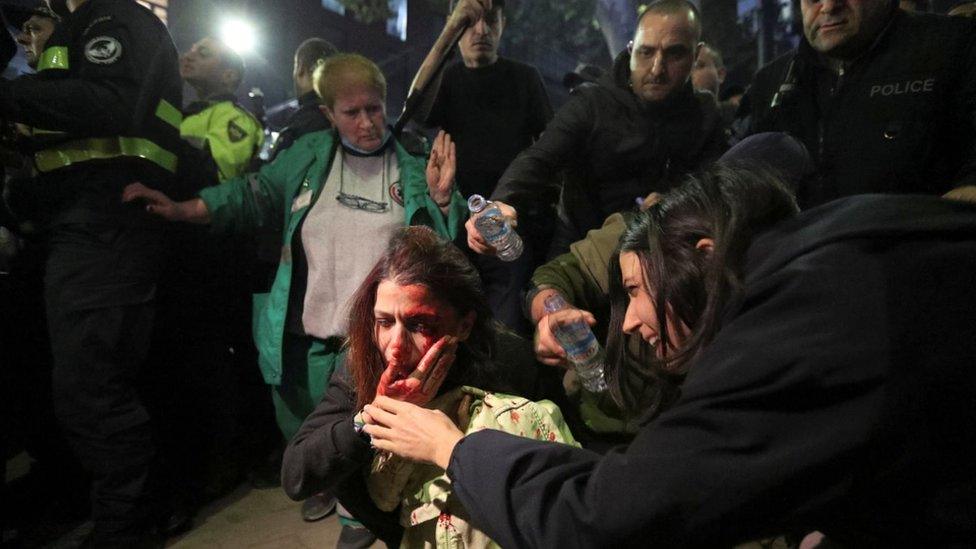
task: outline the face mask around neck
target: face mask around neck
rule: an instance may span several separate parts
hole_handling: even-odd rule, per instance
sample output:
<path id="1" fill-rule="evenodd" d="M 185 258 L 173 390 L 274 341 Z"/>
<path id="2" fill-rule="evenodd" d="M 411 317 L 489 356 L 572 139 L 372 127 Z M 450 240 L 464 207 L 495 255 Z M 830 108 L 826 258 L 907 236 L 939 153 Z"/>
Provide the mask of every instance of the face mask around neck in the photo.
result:
<path id="1" fill-rule="evenodd" d="M 386 128 L 384 128 L 384 135 L 380 145 L 371 150 L 366 150 L 359 148 L 354 145 L 342 135 L 340 135 L 341 144 L 347 151 L 355 155 L 362 156 L 372 156 L 377 154 L 384 150 L 388 144 L 392 136 L 391 132 Z"/>

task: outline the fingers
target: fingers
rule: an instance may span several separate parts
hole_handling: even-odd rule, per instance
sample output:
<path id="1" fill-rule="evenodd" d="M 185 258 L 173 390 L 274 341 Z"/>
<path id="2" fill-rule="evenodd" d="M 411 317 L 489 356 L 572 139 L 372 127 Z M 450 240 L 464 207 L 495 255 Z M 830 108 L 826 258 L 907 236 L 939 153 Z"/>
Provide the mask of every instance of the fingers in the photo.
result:
<path id="1" fill-rule="evenodd" d="M 392 416 L 403 412 L 413 405 L 387 397 L 379 396 L 372 403 L 366 406 L 366 411 L 380 423 L 388 424 Z"/>
<path id="2" fill-rule="evenodd" d="M 597 322 L 595 316 L 591 313 L 587 311 L 580 310 L 583 319 L 587 324 L 591 326 L 595 326 Z"/>
<path id="3" fill-rule="evenodd" d="M 457 344 L 457 338 L 449 335 L 445 335 L 438 340 L 426 353 L 415 370 L 411 373 L 410 377 L 416 379 L 425 380 L 428 373 L 448 348 Z"/>
<path id="4" fill-rule="evenodd" d="M 508 220 L 512 228 L 516 228 L 518 225 L 518 216 L 517 212 L 515 208 L 503 202 L 497 201 L 493 201 L 494 204 L 497 205 L 501 212 Z"/>
<path id="5" fill-rule="evenodd" d="M 140 199 L 153 197 L 154 193 L 161 194 L 148 188 L 138 181 L 125 187 L 122 197 L 123 202 L 131 202 Z"/>
<path id="6" fill-rule="evenodd" d="M 474 223 L 474 218 L 470 218 L 466 223 L 465 226 L 467 233 L 467 242 L 470 249 L 475 252 L 482 255 L 494 255 L 495 251 L 493 247 L 490 247 L 478 231 Z"/>
<path id="7" fill-rule="evenodd" d="M 456 345 L 451 347 L 441 355 L 428 376 L 421 390 L 423 394 L 432 396 L 437 393 L 455 359 Z"/>
<path id="8" fill-rule="evenodd" d="M 536 357 L 538 361 L 549 366 L 566 366 L 566 352 L 555 338 L 550 329 L 548 315 L 541 319 L 537 324 L 537 328 L 534 340 L 534 349 Z"/>

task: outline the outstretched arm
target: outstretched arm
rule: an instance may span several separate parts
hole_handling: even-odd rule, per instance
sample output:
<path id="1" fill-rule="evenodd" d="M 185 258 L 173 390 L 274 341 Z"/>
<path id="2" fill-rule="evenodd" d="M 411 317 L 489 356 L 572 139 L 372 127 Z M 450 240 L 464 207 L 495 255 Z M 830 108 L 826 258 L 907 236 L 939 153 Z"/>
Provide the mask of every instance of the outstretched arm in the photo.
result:
<path id="1" fill-rule="evenodd" d="M 181 202 L 175 202 L 162 192 L 151 189 L 139 182 L 128 185 L 124 190 L 122 200 L 127 202 L 141 201 L 145 203 L 146 212 L 157 215 L 169 221 L 199 224 L 209 224 L 211 220 L 210 212 L 202 199 L 197 198 Z"/>

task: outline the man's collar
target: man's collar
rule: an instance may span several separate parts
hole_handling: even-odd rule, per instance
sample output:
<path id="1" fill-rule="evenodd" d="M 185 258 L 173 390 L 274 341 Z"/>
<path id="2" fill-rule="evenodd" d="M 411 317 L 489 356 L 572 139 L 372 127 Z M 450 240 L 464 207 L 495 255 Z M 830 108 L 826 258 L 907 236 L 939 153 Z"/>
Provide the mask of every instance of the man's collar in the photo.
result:
<path id="1" fill-rule="evenodd" d="M 891 32 L 891 28 L 899 21 L 908 15 L 898 8 L 898 4 L 894 3 L 890 12 L 889 11 L 888 19 L 877 36 L 863 52 L 851 60 L 842 62 L 843 67 L 849 67 L 857 64 L 869 56 L 880 47 L 880 45 L 888 36 Z M 828 58 L 813 48 L 809 43 L 806 37 L 802 35 L 798 51 L 799 55 L 805 59 L 813 65 L 821 66 L 830 69 L 831 65 Z"/>
<path id="2" fill-rule="evenodd" d="M 234 94 L 224 93 L 209 96 L 208 98 L 195 101 L 189 104 L 184 110 L 184 116 L 192 116 L 199 113 L 216 104 L 228 101 L 238 106 L 237 98 Z"/>
<path id="3" fill-rule="evenodd" d="M 310 91 L 298 97 L 298 103 L 300 108 L 314 107 L 317 108 L 321 104 L 321 100 L 315 91 Z"/>

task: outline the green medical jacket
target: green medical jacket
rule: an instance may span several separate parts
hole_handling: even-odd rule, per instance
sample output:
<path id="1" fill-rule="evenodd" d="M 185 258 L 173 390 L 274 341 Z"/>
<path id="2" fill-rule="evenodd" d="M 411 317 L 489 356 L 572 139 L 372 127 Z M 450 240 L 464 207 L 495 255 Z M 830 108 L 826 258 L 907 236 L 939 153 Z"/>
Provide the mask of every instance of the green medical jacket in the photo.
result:
<path id="1" fill-rule="evenodd" d="M 300 223 L 318 200 L 335 156 L 337 139 L 333 130 L 307 134 L 258 172 L 230 180 L 218 186 L 203 189 L 199 194 L 211 214 L 213 230 L 220 232 L 252 232 L 277 225 L 283 229 L 283 242 L 280 262 L 270 293 L 260 309 L 254 330 L 260 365 L 265 381 L 273 385 L 281 384 L 283 361 L 282 347 L 292 276 L 291 247 Z M 406 225 L 427 225 L 443 237 L 452 240 L 457 236 L 467 218 L 467 206 L 462 196 L 456 190 L 446 217 L 429 195 L 425 173 L 426 159 L 408 154 L 398 143 L 394 143 L 399 169 Z"/>

